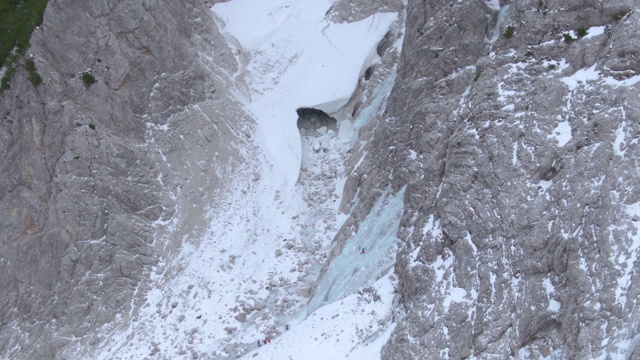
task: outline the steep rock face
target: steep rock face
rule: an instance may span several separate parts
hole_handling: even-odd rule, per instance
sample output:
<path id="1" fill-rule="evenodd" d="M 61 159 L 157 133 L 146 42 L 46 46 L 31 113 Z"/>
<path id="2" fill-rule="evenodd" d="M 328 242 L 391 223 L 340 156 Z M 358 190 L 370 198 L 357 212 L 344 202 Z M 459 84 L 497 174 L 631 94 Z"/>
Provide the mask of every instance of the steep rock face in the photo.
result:
<path id="1" fill-rule="evenodd" d="M 404 242 L 397 258 L 396 272 L 401 278 L 402 305 L 406 311 L 382 353 L 385 359 L 433 358 L 500 358 L 520 356 L 538 358 L 552 354 L 565 358 L 593 358 L 603 356 L 636 356 L 638 278 L 634 269 L 638 248 L 638 201 L 637 156 L 639 71 L 637 33 L 639 14 L 633 1 L 511 1 L 498 5 L 482 2 L 409 1 L 405 40 L 396 83 L 384 116 L 378 119 L 366 158 L 346 184 L 358 187 L 359 203 L 353 214 L 366 213 L 381 190 L 390 187 L 395 192 L 406 186 L 405 211 L 398 237 Z"/>
<path id="2" fill-rule="evenodd" d="M 233 169 L 241 157 L 230 144 L 243 141 L 242 128 L 251 125 L 234 101 L 227 99 L 225 74 L 234 72 L 236 61 L 215 29 L 208 9 L 197 1 L 163 2 L 155 1 L 133 2 L 112 1 L 96 2 L 62 0 L 49 2 L 42 26 L 33 33 L 30 52 L 44 83 L 35 89 L 21 71 L 0 98 L 0 150 L 0 278 L 0 356 L 11 358 L 57 358 L 68 346 L 90 347 L 101 340 L 92 336 L 97 328 L 125 323 L 145 292 L 143 279 L 192 233 L 200 230 L 203 210 L 220 187 L 220 178 Z M 214 175 L 200 164 L 215 158 L 218 164 Z M 83 72 L 90 72 L 98 82 L 89 86 L 80 79 Z M 213 62 L 223 70 L 211 70 Z"/>

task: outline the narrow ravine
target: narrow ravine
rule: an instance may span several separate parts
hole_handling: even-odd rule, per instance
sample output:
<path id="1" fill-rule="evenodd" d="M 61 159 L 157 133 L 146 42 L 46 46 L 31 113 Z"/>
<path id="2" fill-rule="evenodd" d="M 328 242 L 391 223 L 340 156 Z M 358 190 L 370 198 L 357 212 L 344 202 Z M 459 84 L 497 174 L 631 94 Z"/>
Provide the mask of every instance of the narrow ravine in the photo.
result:
<path id="1" fill-rule="evenodd" d="M 397 13 L 375 14 L 353 23 L 334 23 L 325 16 L 335 1 L 235 0 L 217 4 L 212 9 L 221 31 L 234 51 L 238 65 L 236 71 L 228 75 L 235 88 L 229 90 L 256 124 L 255 128 L 243 131 L 252 145 L 241 150 L 246 161 L 225 182 L 225 193 L 217 194 L 206 215 L 209 225 L 198 238 L 183 237 L 180 252 L 159 270 L 152 280 L 145 304 L 128 328 L 109 334 L 100 358 L 140 358 L 150 354 L 170 359 L 204 355 L 220 359 L 234 359 L 244 356 L 281 357 L 284 351 L 295 351 L 335 340 L 339 326 L 349 326 L 349 347 L 336 348 L 338 358 L 358 347 L 368 349 L 379 335 L 389 331 L 395 276 L 385 276 L 393 261 L 387 248 L 384 252 L 385 264 L 361 279 L 352 281 L 348 290 L 337 293 L 330 301 L 310 304 L 323 268 L 329 262 L 334 239 L 348 215 L 339 213 L 343 189 L 349 170 L 344 166 L 357 144 L 357 129 L 376 115 L 390 89 L 389 81 L 364 89 L 363 81 L 371 80 L 373 65 L 381 60 L 375 48 L 399 17 Z M 395 219 L 399 203 L 381 197 L 381 203 L 370 221 L 382 217 Z M 351 318 L 323 324 L 335 329 L 313 330 L 323 311 Z M 354 266 L 365 258 L 370 266 L 378 264 L 374 251 L 365 256 L 347 259 Z M 314 343 L 297 342 L 296 348 L 285 346 L 295 334 L 311 341 L 319 336 L 324 340 Z M 386 244 L 392 246 L 397 227 L 391 223 L 380 223 L 387 231 Z M 330 303 L 346 296 L 350 305 L 346 309 Z M 382 73 L 374 76 L 389 76 L 390 64 L 377 66 Z M 327 278 L 341 276 L 340 269 L 333 267 Z M 378 233 L 365 232 L 374 242 Z M 369 288 L 359 291 L 359 284 L 368 284 Z M 366 307 L 372 308 L 370 313 L 360 313 Z M 387 200 L 395 205 L 386 210 Z M 200 164 L 206 168 L 217 164 Z M 181 213 L 178 218 L 189 217 Z"/>

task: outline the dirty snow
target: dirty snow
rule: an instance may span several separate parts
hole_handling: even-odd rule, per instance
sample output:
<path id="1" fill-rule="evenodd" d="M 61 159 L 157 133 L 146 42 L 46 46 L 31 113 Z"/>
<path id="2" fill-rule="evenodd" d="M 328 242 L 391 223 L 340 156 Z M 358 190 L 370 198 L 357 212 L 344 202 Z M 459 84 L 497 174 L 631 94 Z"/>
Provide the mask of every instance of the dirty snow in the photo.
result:
<path id="1" fill-rule="evenodd" d="M 388 339 L 395 325 L 392 324 L 394 313 L 389 310 L 393 308 L 397 279 L 391 272 L 371 286 L 317 310 L 308 316 L 306 320 L 282 335 L 277 340 L 265 345 L 246 355 L 246 359 L 304 359 L 308 360 L 343 359 L 380 359 L 380 349 Z"/>

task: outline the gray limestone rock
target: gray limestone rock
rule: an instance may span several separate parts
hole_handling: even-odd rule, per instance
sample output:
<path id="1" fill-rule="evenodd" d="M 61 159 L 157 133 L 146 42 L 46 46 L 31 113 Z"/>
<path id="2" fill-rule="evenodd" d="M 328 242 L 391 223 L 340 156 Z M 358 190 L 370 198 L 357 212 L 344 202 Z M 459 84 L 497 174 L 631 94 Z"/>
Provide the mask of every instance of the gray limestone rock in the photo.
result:
<path id="1" fill-rule="evenodd" d="M 125 326 L 144 299 L 145 284 L 151 270 L 180 246 L 182 240 L 203 227 L 205 208 L 221 185 L 219 177 L 232 170 L 241 157 L 230 149 L 242 147 L 241 129 L 252 126 L 236 103 L 230 100 L 219 72 L 230 72 L 236 60 L 215 28 L 208 8 L 198 1 L 163 2 L 159 1 L 112 1 L 94 2 L 59 0 L 49 2 L 42 25 L 34 32 L 27 55 L 33 58 L 44 83 L 34 89 L 21 69 L 0 98 L 0 285 L 0 357 L 19 359 L 55 359 L 90 350 L 100 342 L 95 330 Z M 90 72 L 98 82 L 85 86 L 80 74 Z M 166 227 L 174 222 L 182 224 L 169 235 Z M 219 159 L 216 172 L 203 165 Z M 176 219 L 178 211 L 189 221 Z"/>
<path id="2" fill-rule="evenodd" d="M 631 357 L 636 348 L 638 279 L 634 267 L 637 257 L 637 226 L 632 220 L 638 201 L 637 159 L 638 77 L 636 49 L 637 4 L 631 1 L 601 2 L 565 1 L 511 1 L 502 24 L 497 11 L 483 2 L 408 1 L 406 35 L 396 83 L 382 121 L 377 121 L 368 150 L 369 155 L 346 183 L 348 194 L 359 194 L 359 202 L 346 226 L 357 228 L 361 213 L 366 214 L 382 189 L 406 187 L 404 217 L 398 237 L 404 243 L 398 254 L 396 270 L 401 280 L 403 316 L 382 353 L 386 359 L 465 358 L 538 358 L 552 355 L 562 358 Z M 565 32 L 575 34 L 582 27 L 594 33 L 571 42 L 563 41 Z M 503 35 L 509 25 L 516 28 L 511 39 Z M 626 14 L 618 20 L 614 14 Z"/>
<path id="3" fill-rule="evenodd" d="M 362 20 L 372 15 L 383 12 L 391 12 L 395 13 L 400 12 L 403 8 L 402 0 L 348 0 L 339 0 L 331 6 L 327 14 L 329 19 L 336 22 L 353 22 Z"/>

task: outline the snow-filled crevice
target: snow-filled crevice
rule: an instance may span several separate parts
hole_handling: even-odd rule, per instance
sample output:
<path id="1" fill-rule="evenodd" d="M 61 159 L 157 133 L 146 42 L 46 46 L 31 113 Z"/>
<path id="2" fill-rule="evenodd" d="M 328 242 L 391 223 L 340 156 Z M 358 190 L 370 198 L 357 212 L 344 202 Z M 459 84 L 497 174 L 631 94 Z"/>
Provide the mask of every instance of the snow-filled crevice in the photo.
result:
<path id="1" fill-rule="evenodd" d="M 313 108 L 300 108 L 296 110 L 298 115 L 297 126 L 302 136 L 319 135 L 324 131 L 320 129 L 331 130 L 337 133 L 337 120 L 326 113 L 324 111 Z"/>
<path id="2" fill-rule="evenodd" d="M 345 161 L 352 154 L 358 128 L 377 114 L 391 89 L 393 78 L 379 86 L 380 76 L 387 76 L 381 55 L 389 56 L 400 47 L 389 30 L 399 14 L 379 12 L 358 22 L 335 23 L 325 16 L 335 0 L 235 0 L 215 4 L 211 10 L 237 61 L 222 65 L 209 60 L 211 66 L 224 66 L 230 72 L 221 77 L 243 112 L 230 114 L 225 122 L 251 116 L 253 121 L 246 132 L 235 134 L 244 141 L 228 140 L 234 145 L 247 144 L 239 149 L 245 162 L 228 175 L 204 217 L 209 225 L 176 239 L 181 247 L 151 279 L 143 308 L 137 309 L 135 320 L 108 336 L 95 359 L 142 358 L 150 354 L 157 358 L 375 358 L 392 329 L 392 309 L 397 278 L 392 273 L 393 242 L 396 229 L 389 218 L 399 209 L 398 199 L 388 195 L 375 215 L 390 227 L 388 233 L 368 223 L 322 279 L 335 285 L 326 292 L 328 301 L 308 317 L 308 305 L 333 247 L 333 240 L 349 215 L 338 212 L 350 163 Z M 361 244 L 369 250 L 354 259 L 362 260 L 365 269 L 340 283 L 336 280 L 344 260 Z M 217 175 L 224 153 L 198 163 L 201 171 Z M 272 345 L 258 347 L 258 340 L 273 339 Z M 354 90 L 367 80 L 366 91 Z M 327 302 L 339 298 L 342 300 L 333 304 Z"/>
<path id="3" fill-rule="evenodd" d="M 283 353 L 318 345 L 335 352 L 322 354 L 323 358 L 344 358 L 346 353 L 354 353 L 357 358 L 376 358 L 353 351 L 357 343 L 364 352 L 378 352 L 390 330 L 393 289 L 397 280 L 392 274 L 385 275 L 390 265 L 385 262 L 383 272 L 367 277 L 366 290 L 350 294 L 359 278 L 353 278 L 343 286 L 334 286 L 328 298 L 347 296 L 348 310 L 340 304 L 327 304 L 307 319 L 308 305 L 323 267 L 329 259 L 334 237 L 348 217 L 338 211 L 347 172 L 345 161 L 352 151 L 357 135 L 351 106 L 347 106 L 363 76 L 370 86 L 377 84 L 379 54 L 391 54 L 394 40 L 385 35 L 399 14 L 382 12 L 352 23 L 336 23 L 325 17 L 334 0 L 235 0 L 216 4 L 212 8 L 219 30 L 231 44 L 238 65 L 228 75 L 233 82 L 229 89 L 248 116 L 255 120 L 254 130 L 244 134 L 252 146 L 243 149 L 245 163 L 224 180 L 228 185 L 206 215 L 209 225 L 196 240 L 186 241 L 165 272 L 156 274 L 144 306 L 129 327 L 114 335 L 99 358 L 141 358 L 151 353 L 160 358 L 206 357 L 219 358 L 264 358 L 287 358 Z M 360 104 L 357 116 L 364 124 L 363 115 L 375 115 L 370 105 L 377 97 L 368 98 L 353 98 Z M 320 336 L 314 326 L 323 323 L 335 336 Z M 371 250 L 367 258 L 386 248 L 386 243 L 366 245 Z M 200 166 L 205 172 L 216 166 L 217 158 Z M 258 339 L 272 338 L 272 345 L 258 347 Z M 349 339 L 336 348 L 334 338 L 349 335 Z M 368 345 L 383 332 L 382 342 L 373 347 Z M 292 349 L 290 338 L 296 339 L 298 348 Z M 316 342 L 303 335 L 324 338 Z M 336 318 L 333 322 L 324 321 L 326 315 Z M 302 355 L 293 358 L 310 358 Z"/>
<path id="4" fill-rule="evenodd" d="M 508 11 L 509 9 L 509 5 L 506 5 L 502 7 L 498 9 L 497 8 L 498 12 L 495 25 L 492 34 L 492 38 L 488 41 L 491 43 L 495 43 L 499 37 L 500 35 L 500 30 L 505 19 Z"/>
<path id="5" fill-rule="evenodd" d="M 358 230 L 348 241 L 340 253 L 332 259 L 326 271 L 318 281 L 314 294 L 308 306 L 310 312 L 314 311 L 323 305 L 336 301 L 350 294 L 356 293 L 359 288 L 369 286 L 382 277 L 395 263 L 395 254 L 397 250 L 397 233 L 404 207 L 404 196 L 405 188 L 393 195 L 388 191 L 380 197 L 367 217 L 361 222 Z"/>

